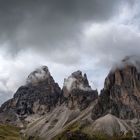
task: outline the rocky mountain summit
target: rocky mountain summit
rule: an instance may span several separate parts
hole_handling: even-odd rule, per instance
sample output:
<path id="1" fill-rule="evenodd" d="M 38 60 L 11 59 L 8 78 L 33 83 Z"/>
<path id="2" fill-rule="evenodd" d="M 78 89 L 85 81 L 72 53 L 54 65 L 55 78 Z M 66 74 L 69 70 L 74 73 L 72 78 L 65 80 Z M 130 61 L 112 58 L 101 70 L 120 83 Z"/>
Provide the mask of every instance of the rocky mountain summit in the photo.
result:
<path id="1" fill-rule="evenodd" d="M 72 121 L 76 121 L 79 117 L 83 116 L 84 117 L 87 112 L 92 109 L 92 105 L 97 98 L 98 98 L 98 94 L 96 90 L 93 90 L 89 84 L 86 74 L 83 75 L 81 71 L 77 71 L 72 73 L 68 78 L 64 80 L 64 84 L 62 90 L 60 89 L 59 85 L 55 82 L 48 69 L 48 67 L 44 66 L 34 71 L 27 77 L 26 84 L 20 87 L 14 95 L 12 99 L 9 100 L 2 105 L 0 109 L 0 120 L 6 120 L 2 118 L 7 118 L 7 116 L 14 116 L 7 119 L 9 123 L 19 124 L 27 128 L 24 130 L 24 134 L 31 135 L 39 135 L 43 138 L 48 137 L 46 138 L 50 139 L 61 131 Z"/>
<path id="2" fill-rule="evenodd" d="M 96 99 L 98 98 L 98 92 L 96 90 L 92 90 L 91 86 L 89 84 L 86 74 L 82 75 L 82 72 L 81 71 L 77 71 L 73 73 L 66 79 L 64 79 L 64 83 L 62 91 L 64 96 L 66 99 L 67 106 L 72 109 L 76 107 L 80 108 L 80 110 L 81 110 L 85 109 L 88 105 Z"/>
<path id="3" fill-rule="evenodd" d="M 0 109 L 1 112 L 5 112 L 11 110 L 12 110 L 18 115 L 22 116 L 26 116 L 30 114 L 43 114 L 49 111 L 56 106 L 59 102 L 59 101 L 61 94 L 61 90 L 58 84 L 55 82 L 48 69 L 48 67 L 44 66 L 40 67 L 42 68 L 37 69 L 30 74 L 27 79 L 27 81 L 25 85 L 20 87 L 14 95 L 14 97 L 8 101 L 3 104 Z"/>
<path id="4" fill-rule="evenodd" d="M 3 113 L 11 111 L 16 114 L 16 116 L 20 117 L 21 118 L 25 118 L 29 115 L 34 114 L 38 114 L 42 115 L 53 110 L 53 109 L 62 104 L 63 104 L 72 109 L 74 109 L 74 107 L 76 107 L 80 109 L 85 109 L 90 103 L 96 99 L 98 95 L 97 91 L 93 90 L 92 89 L 89 84 L 86 74 L 83 76 L 81 71 L 77 71 L 71 74 L 71 76 L 67 79 L 65 79 L 64 84 L 63 90 L 61 90 L 59 86 L 54 80 L 49 71 L 47 66 L 43 66 L 30 73 L 27 78 L 26 83 L 25 85 L 20 87 L 14 95 L 12 99 L 9 100 L 2 105 L 0 109 L 0 112 Z"/>
<path id="5" fill-rule="evenodd" d="M 100 117 L 109 113 L 110 113 L 122 119 L 129 119 L 140 118 L 140 72 L 138 68 L 137 62 L 134 63 L 133 64 L 131 60 L 128 60 L 132 58 L 127 58 L 122 61 L 121 66 L 120 65 L 118 66 L 113 70 L 111 70 L 107 77 L 106 77 L 103 90 L 101 92 L 97 105 L 93 108 L 92 117 L 94 119 L 96 119 Z"/>

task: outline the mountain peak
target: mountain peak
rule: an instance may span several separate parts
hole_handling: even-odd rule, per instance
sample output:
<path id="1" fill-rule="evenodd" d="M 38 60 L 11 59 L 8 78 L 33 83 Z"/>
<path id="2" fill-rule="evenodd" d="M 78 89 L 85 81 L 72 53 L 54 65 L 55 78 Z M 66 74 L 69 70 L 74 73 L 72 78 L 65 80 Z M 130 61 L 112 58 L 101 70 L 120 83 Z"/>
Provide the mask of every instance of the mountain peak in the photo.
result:
<path id="1" fill-rule="evenodd" d="M 123 60 L 122 64 L 124 64 L 123 67 L 118 67 L 109 73 L 105 80 L 103 90 L 102 90 L 98 101 L 98 105 L 93 109 L 93 118 L 98 118 L 101 114 L 101 116 L 105 114 L 110 113 L 120 118 L 124 119 L 128 119 L 139 118 L 140 114 L 140 89 L 140 73 L 138 68 L 140 66 L 137 59 L 133 59 L 137 57 L 132 57 L 130 58 L 128 57 Z"/>
<path id="2" fill-rule="evenodd" d="M 11 109 L 15 111 L 17 115 L 24 116 L 35 113 L 38 114 L 42 114 L 47 112 L 54 108 L 57 103 L 59 102 L 59 98 L 61 94 L 61 90 L 58 84 L 56 83 L 51 75 L 47 66 L 41 66 L 41 67 L 30 73 L 27 79 L 26 85 L 19 87 L 19 88 L 14 95 L 14 97 L 10 100 L 4 104 L 2 105 L 1 109 L 2 111 Z"/>
<path id="3" fill-rule="evenodd" d="M 49 70 L 47 66 L 41 66 L 41 67 L 36 69 L 35 71 L 31 72 L 27 78 L 26 83 L 29 84 L 35 84 L 43 81 L 51 77 Z"/>
<path id="4" fill-rule="evenodd" d="M 67 104 L 69 108 L 73 108 L 77 107 L 81 109 L 85 109 L 90 103 L 91 102 L 93 102 L 96 98 L 97 100 L 98 95 L 97 91 L 93 90 L 92 89 L 90 85 L 89 84 L 86 74 L 83 75 L 81 71 L 80 72 L 79 70 L 74 72 L 66 79 L 64 79 L 64 82 L 63 89 L 62 89 L 64 97 L 68 99 Z"/>
<path id="5" fill-rule="evenodd" d="M 82 77 L 82 71 L 79 70 L 74 72 L 71 74 L 71 76 L 76 78 L 81 77 Z"/>
<path id="6" fill-rule="evenodd" d="M 124 68 L 131 67 L 135 67 L 140 73 L 140 57 L 135 55 L 131 55 L 133 56 L 127 56 L 123 58 L 125 59 L 123 59 L 119 62 L 114 65 L 113 66 L 111 69 L 110 73 L 113 73 L 117 70 L 126 69 Z"/>
<path id="7" fill-rule="evenodd" d="M 82 72 L 79 70 L 74 72 L 66 79 L 64 79 L 64 88 L 68 91 L 70 92 L 71 91 L 74 89 L 80 89 L 78 90 L 88 91 L 92 90 L 90 85 L 89 84 L 86 74 L 82 75 Z"/>

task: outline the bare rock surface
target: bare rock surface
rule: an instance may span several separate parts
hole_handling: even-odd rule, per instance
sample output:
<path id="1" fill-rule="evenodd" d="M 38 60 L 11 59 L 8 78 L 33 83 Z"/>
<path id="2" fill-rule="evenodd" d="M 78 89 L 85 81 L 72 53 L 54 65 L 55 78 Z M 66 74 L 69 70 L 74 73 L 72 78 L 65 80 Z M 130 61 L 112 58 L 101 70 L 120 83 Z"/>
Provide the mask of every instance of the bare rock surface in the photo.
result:
<path id="1" fill-rule="evenodd" d="M 106 77 L 103 90 L 102 90 L 97 104 L 93 109 L 92 118 L 95 119 L 96 119 L 109 113 L 114 115 L 122 119 L 129 119 L 140 118 L 140 72 L 138 68 L 138 64 L 140 64 L 136 62 L 134 63 L 130 63 L 132 62 L 128 60 L 132 58 L 126 58 L 128 59 L 124 59 L 121 64 L 121 67 L 117 67 L 113 70 L 111 70 L 107 77 Z"/>
<path id="2" fill-rule="evenodd" d="M 16 114 L 22 117 L 26 117 L 27 115 L 34 114 L 43 114 L 50 111 L 52 109 L 59 103 L 61 94 L 61 90 L 58 84 L 55 82 L 48 69 L 48 67 L 44 66 L 40 67 L 42 68 L 37 69 L 30 74 L 27 79 L 27 81 L 25 85 L 20 87 L 14 95 L 13 98 L 3 104 L 0 109 L 0 112 L 9 112 L 9 110 L 13 110 Z"/>
<path id="3" fill-rule="evenodd" d="M 81 110 L 86 109 L 84 108 L 88 107 L 88 105 L 96 99 L 98 98 L 98 93 L 95 89 L 94 91 L 89 84 L 86 74 L 82 75 L 82 72 L 80 71 L 75 71 L 77 72 L 73 72 L 67 79 L 64 79 L 64 85 L 62 91 L 66 101 L 67 106 L 71 109 L 78 108 Z"/>
<path id="4" fill-rule="evenodd" d="M 130 127 L 125 121 L 118 118 L 110 114 L 108 114 L 104 116 L 99 118 L 100 119 L 98 119 L 92 124 L 93 132 L 97 132 L 99 131 L 105 133 L 109 135 L 117 134 L 121 134 L 123 132 L 125 134 L 129 132 L 130 130 L 133 134 L 134 135 L 136 134 L 132 132 L 134 131 L 134 128 Z"/>

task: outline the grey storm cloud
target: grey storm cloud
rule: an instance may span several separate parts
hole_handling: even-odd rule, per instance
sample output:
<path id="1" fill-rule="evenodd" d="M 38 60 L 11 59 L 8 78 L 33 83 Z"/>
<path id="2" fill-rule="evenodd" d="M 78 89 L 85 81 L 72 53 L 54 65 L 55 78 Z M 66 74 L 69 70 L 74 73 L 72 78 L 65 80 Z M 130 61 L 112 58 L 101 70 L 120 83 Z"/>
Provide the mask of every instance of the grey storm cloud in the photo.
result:
<path id="1" fill-rule="evenodd" d="M 91 31 L 89 36 L 88 36 L 85 44 L 83 43 L 86 47 L 85 49 L 83 46 L 83 52 L 89 56 L 91 56 L 91 59 L 97 59 L 97 65 L 101 65 L 105 67 L 110 67 L 114 64 L 118 63 L 119 62 L 126 56 L 132 56 L 130 55 L 140 56 L 140 31 L 135 29 L 133 26 L 120 25 L 112 23 L 110 25 L 109 23 L 104 25 L 100 24 L 98 27 L 93 27 L 93 29 L 96 28 L 97 31 Z M 94 58 L 93 56 L 94 53 Z"/>
<path id="2" fill-rule="evenodd" d="M 63 51 L 67 51 L 67 46 L 78 46 L 78 41 L 81 34 L 81 29 L 85 23 L 92 22 L 103 22 L 109 19 L 118 12 L 119 8 L 118 8 L 120 4 L 123 4 L 123 2 L 131 2 L 127 0 L 120 1 L 122 0 L 23 0 L 0 0 L 0 39 L 1 43 L 5 43 L 9 44 L 10 52 L 15 53 L 22 49 L 28 48 L 35 49 L 39 50 L 44 49 L 48 52 L 54 51 L 54 49 L 58 50 L 62 49 Z"/>
<path id="3" fill-rule="evenodd" d="M 112 65 L 118 61 L 122 60 L 127 55 L 140 55 L 140 14 L 140 0 L 0 0 L 0 104 L 5 100 L 11 97 L 18 87 L 24 84 L 29 73 L 39 66 L 42 65 L 47 65 L 54 78 L 60 85 L 62 87 L 63 83 L 63 79 L 70 75 L 74 71 L 79 69 L 87 73 L 90 81 L 100 90 L 103 86 L 104 79 Z"/>

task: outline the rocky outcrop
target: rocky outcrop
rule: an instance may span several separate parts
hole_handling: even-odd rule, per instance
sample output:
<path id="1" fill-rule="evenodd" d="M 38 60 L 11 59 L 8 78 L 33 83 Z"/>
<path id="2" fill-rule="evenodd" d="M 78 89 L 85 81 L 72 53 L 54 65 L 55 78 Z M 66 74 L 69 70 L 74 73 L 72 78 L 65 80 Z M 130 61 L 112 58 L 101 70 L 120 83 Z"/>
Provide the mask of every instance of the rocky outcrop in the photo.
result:
<path id="1" fill-rule="evenodd" d="M 81 71 L 77 71 L 73 73 L 66 79 L 64 79 L 64 85 L 62 90 L 65 100 L 65 101 L 67 105 L 70 109 L 79 108 L 81 110 L 86 109 L 84 108 L 88 107 L 88 105 L 96 99 L 97 99 L 98 95 L 98 94 L 96 90 L 92 90 L 91 86 L 89 84 L 86 74 L 82 75 L 82 72 Z"/>
<path id="2" fill-rule="evenodd" d="M 109 74 L 105 80 L 104 87 L 104 88 L 101 92 L 98 102 L 94 108 L 93 107 L 92 118 L 95 119 L 96 119 L 100 117 L 109 113 L 110 113 L 122 119 L 127 119 L 140 118 L 140 73 L 138 67 L 137 62 L 133 63 L 132 64 L 128 57 L 127 59 L 122 60 L 121 66 L 117 67 L 109 73 Z"/>
<path id="3" fill-rule="evenodd" d="M 28 76 L 27 80 L 26 85 L 20 87 L 14 95 L 14 97 L 10 100 L 6 102 L 1 106 L 0 111 L 1 112 L 5 112 L 10 110 L 14 110 L 18 115 L 25 116 L 31 114 L 43 114 L 50 111 L 53 108 L 59 103 L 61 96 L 61 90 L 58 84 L 56 83 L 55 82 L 48 69 L 46 66 L 40 67 L 42 68 L 37 69 Z"/>
<path id="4" fill-rule="evenodd" d="M 25 119 L 28 115 L 35 114 L 43 115 L 49 112 L 63 103 L 64 106 L 65 104 L 68 108 L 73 109 L 78 109 L 82 110 L 88 107 L 88 105 L 96 99 L 97 99 L 98 95 L 97 91 L 93 90 L 92 89 L 89 84 L 86 74 L 82 75 L 82 72 L 80 71 L 75 72 L 71 74 L 72 75 L 67 78 L 69 79 L 65 79 L 64 84 L 63 90 L 60 89 L 59 85 L 55 82 L 48 69 L 48 67 L 44 66 L 40 67 L 42 68 L 37 69 L 30 74 L 27 78 L 26 83 L 25 85 L 20 87 L 14 95 L 13 98 L 5 102 L 0 108 L 0 113 L 2 114 L 10 112 L 23 119 Z"/>
<path id="5" fill-rule="evenodd" d="M 110 114 L 108 114 L 106 115 L 102 117 L 101 117 L 95 121 L 92 125 L 93 130 L 93 134 L 95 132 L 99 132 L 97 131 L 113 136 L 115 134 L 121 135 L 122 131 L 125 135 L 126 134 L 130 132 L 132 135 L 136 135 L 132 132 L 134 132 L 134 128 L 130 127 L 125 121 L 118 118 Z"/>

